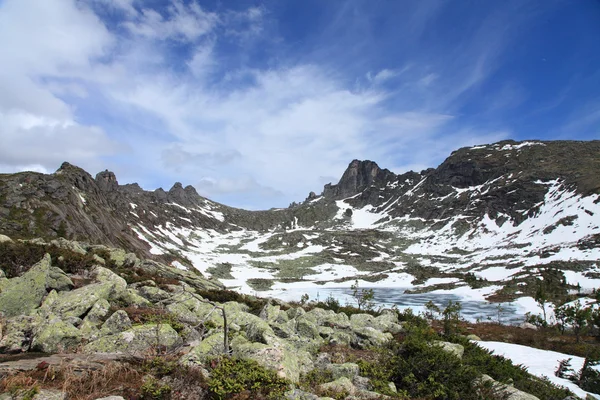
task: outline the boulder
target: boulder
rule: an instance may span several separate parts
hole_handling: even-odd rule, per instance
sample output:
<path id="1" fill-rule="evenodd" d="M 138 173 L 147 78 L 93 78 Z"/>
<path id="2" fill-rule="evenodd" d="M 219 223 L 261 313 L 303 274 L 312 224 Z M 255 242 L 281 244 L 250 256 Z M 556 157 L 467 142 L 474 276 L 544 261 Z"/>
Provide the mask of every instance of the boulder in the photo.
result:
<path id="1" fill-rule="evenodd" d="M 462 357 L 464 353 L 464 346 L 463 346 L 459 344 L 441 341 L 434 341 L 434 343 L 442 348 L 442 350 L 455 355 L 459 358 L 463 358 Z"/>
<path id="2" fill-rule="evenodd" d="M 47 284 L 49 277 L 51 262 L 50 254 L 46 254 L 41 261 L 36 264 L 21 276 L 10 279 L 7 283 L 3 284 L 2 292 L 0 292 L 0 310 L 7 319 L 19 315 L 28 315 L 39 306 L 46 293 Z"/>
<path id="3" fill-rule="evenodd" d="M 175 295 L 172 299 L 174 302 L 166 306 L 167 311 L 176 316 L 181 320 L 194 325 L 204 321 L 205 323 L 209 322 L 218 327 L 222 327 L 224 324 L 221 311 L 215 308 L 211 304 L 205 303 L 193 297 L 188 292 Z"/>
<path id="4" fill-rule="evenodd" d="M 357 328 L 353 331 L 356 333 L 357 339 L 354 344 L 360 348 L 366 348 L 372 346 L 378 347 L 383 345 L 393 338 L 392 334 L 388 332 L 383 332 L 372 327 L 365 327 L 361 328 Z"/>
<path id="5" fill-rule="evenodd" d="M 322 384 L 318 386 L 318 387 L 321 392 L 330 393 L 336 395 L 336 398 L 342 394 L 347 395 L 354 395 L 357 391 L 351 380 L 346 377 L 342 377 L 334 381 Z"/>
<path id="6" fill-rule="evenodd" d="M 122 397 L 120 396 L 107 396 L 109 397 L 98 398 L 94 400 L 126 400 Z"/>
<path id="7" fill-rule="evenodd" d="M 131 328 L 132 324 L 127 313 L 123 310 L 117 310 L 105 321 L 100 330 L 100 334 L 104 336 L 107 335 L 115 335 Z"/>
<path id="8" fill-rule="evenodd" d="M 185 365 L 194 364 L 201 365 L 216 357 L 224 354 L 224 342 L 223 331 L 214 333 L 204 339 L 187 354 L 181 358 L 180 362 Z"/>
<path id="9" fill-rule="evenodd" d="M 40 324 L 42 319 L 37 315 L 29 316 L 21 315 L 16 317 L 12 318 L 7 321 L 3 335 L 0 341 L 0 353 L 16 353 L 29 351 L 35 332 Z"/>
<path id="10" fill-rule="evenodd" d="M 280 377 L 288 379 L 294 382 L 298 382 L 301 375 L 307 372 L 313 368 L 312 360 L 308 352 L 296 349 L 292 346 L 281 341 L 273 341 L 269 344 L 258 343 L 250 342 L 241 336 L 235 336 L 231 342 L 231 347 L 233 355 L 239 357 L 252 359 L 256 361 L 267 368 L 275 369 Z"/>
<path id="11" fill-rule="evenodd" d="M 31 350 L 47 353 L 55 353 L 62 352 L 75 347 L 81 342 L 82 336 L 79 330 L 72 325 L 58 318 L 55 318 L 41 325 L 40 329 L 33 339 Z"/>
<path id="12" fill-rule="evenodd" d="M 343 364 L 331 364 L 327 365 L 326 370 L 330 371 L 334 379 L 337 379 L 343 377 L 350 378 L 348 379 L 352 380 L 359 375 L 360 369 L 358 365 L 354 363 L 345 363 Z"/>
<path id="13" fill-rule="evenodd" d="M 533 395 L 526 393 L 515 388 L 511 386 L 498 382 L 489 376 L 484 374 L 481 378 L 481 381 L 486 382 L 492 382 L 493 387 L 501 394 L 503 399 L 510 400 L 540 400 L 539 398 Z"/>
<path id="14" fill-rule="evenodd" d="M 62 291 L 71 290 L 74 286 L 72 280 L 68 277 L 66 273 L 59 268 L 55 267 L 50 267 L 47 282 L 47 289 L 54 289 L 58 291 Z"/>
<path id="15" fill-rule="evenodd" d="M 147 299 L 153 303 L 156 303 L 167 299 L 172 296 L 167 292 L 157 287 L 149 286 L 144 286 L 137 289 L 137 293 L 141 296 Z"/>
<path id="16" fill-rule="evenodd" d="M 128 330 L 115 335 L 104 336 L 97 340 L 88 343 L 84 348 L 84 352 L 89 353 L 115 353 L 138 354 L 153 350 L 157 350 L 165 348 L 171 348 L 182 344 L 182 340 L 174 329 L 169 324 L 146 324 L 132 327 Z"/>

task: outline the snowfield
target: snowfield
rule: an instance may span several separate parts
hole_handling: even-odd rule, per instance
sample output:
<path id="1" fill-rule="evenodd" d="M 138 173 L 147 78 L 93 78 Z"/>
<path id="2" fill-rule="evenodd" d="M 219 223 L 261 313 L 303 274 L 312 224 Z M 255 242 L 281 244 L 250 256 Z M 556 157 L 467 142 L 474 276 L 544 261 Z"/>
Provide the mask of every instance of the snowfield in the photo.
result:
<path id="1" fill-rule="evenodd" d="M 557 368 L 560 361 L 566 359 L 571 358 L 571 366 L 574 371 L 579 371 L 582 367 L 584 362 L 584 358 L 547 350 L 542 350 L 516 344 L 497 342 L 477 341 L 476 343 L 483 348 L 493 351 L 495 355 L 499 355 L 511 360 L 515 364 L 520 364 L 527 368 L 528 372 L 536 376 L 541 377 L 545 376 L 553 383 L 567 388 L 580 397 L 585 399 L 588 394 L 596 398 L 600 398 L 600 396 L 589 393 L 583 390 L 567 379 L 560 378 L 555 376 L 554 372 Z"/>

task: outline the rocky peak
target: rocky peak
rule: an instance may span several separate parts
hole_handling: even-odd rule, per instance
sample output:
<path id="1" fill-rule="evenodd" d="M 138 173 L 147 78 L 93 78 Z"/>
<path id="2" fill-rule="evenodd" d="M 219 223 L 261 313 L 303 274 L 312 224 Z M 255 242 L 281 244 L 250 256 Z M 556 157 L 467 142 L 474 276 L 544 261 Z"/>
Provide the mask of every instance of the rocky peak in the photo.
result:
<path id="1" fill-rule="evenodd" d="M 58 175 L 69 181 L 72 185 L 82 190 L 86 190 L 93 186 L 93 179 L 91 175 L 81 168 L 71 164 L 67 162 L 63 162 L 60 166 L 55 173 L 55 175 Z"/>
<path id="2" fill-rule="evenodd" d="M 349 197 L 361 192 L 375 183 L 384 181 L 395 175 L 386 169 L 381 170 L 375 162 L 368 160 L 361 161 L 359 160 L 353 160 L 345 171 L 337 185 L 325 185 L 323 195 L 328 198 L 341 199 Z"/>
<path id="3" fill-rule="evenodd" d="M 118 189 L 118 182 L 114 173 L 110 171 L 107 170 L 100 172 L 96 175 L 95 179 L 96 183 L 101 190 L 106 191 L 114 191 Z"/>

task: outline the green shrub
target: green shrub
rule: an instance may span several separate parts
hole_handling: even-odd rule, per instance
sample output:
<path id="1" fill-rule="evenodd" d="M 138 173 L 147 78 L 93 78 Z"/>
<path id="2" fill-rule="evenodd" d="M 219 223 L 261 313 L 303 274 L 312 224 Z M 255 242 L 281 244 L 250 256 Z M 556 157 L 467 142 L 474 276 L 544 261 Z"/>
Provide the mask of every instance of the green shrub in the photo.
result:
<path id="1" fill-rule="evenodd" d="M 172 390 L 171 386 L 165 384 L 161 384 L 159 381 L 154 378 L 148 378 L 140 388 L 141 394 L 141 399 L 146 400 L 165 400 L 169 399 L 171 394 Z"/>
<path id="2" fill-rule="evenodd" d="M 210 379 L 208 383 L 208 387 L 211 398 L 220 400 L 225 399 L 229 399 L 238 394 L 244 392 L 248 394 L 249 398 L 257 399 L 260 398 L 279 398 L 287 389 L 289 385 L 288 381 L 278 377 L 275 371 L 264 368 L 255 361 L 245 359 L 224 357 L 215 359 L 211 362 L 212 370 Z"/>

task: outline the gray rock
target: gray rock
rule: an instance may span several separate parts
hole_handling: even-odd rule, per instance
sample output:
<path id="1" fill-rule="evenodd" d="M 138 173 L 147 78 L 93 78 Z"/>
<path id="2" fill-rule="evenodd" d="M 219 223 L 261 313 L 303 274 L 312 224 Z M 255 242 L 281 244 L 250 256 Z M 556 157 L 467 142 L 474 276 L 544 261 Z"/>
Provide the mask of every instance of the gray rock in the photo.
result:
<path id="1" fill-rule="evenodd" d="M 457 344 L 448 342 L 440 341 L 434 341 L 435 344 L 441 346 L 442 349 L 447 352 L 455 355 L 459 358 L 463 358 L 462 357 L 464 353 L 464 346 Z"/>
<path id="2" fill-rule="evenodd" d="M 319 398 L 318 396 L 308 392 L 303 391 L 299 389 L 294 389 L 289 391 L 284 394 L 284 399 L 289 400 L 318 400 Z"/>
<path id="3" fill-rule="evenodd" d="M 3 289 L 0 293 L 0 311 L 8 318 L 20 315 L 28 315 L 39 306 L 46 293 L 47 283 L 49 278 L 51 258 L 49 254 L 46 254 L 43 259 L 26 272 L 20 277 L 9 279 L 7 283 L 3 284 Z"/>
<path id="4" fill-rule="evenodd" d="M 110 353 L 141 354 L 153 350 L 157 351 L 165 348 L 171 349 L 184 343 L 175 330 L 169 324 L 146 324 L 142 325 L 134 326 L 128 330 L 115 335 L 104 336 L 87 344 L 84 348 L 84 352 L 89 353 Z"/>
<path id="5" fill-rule="evenodd" d="M 324 392 L 335 393 L 333 394 L 339 395 L 343 393 L 347 395 L 354 395 L 357 391 L 356 387 L 353 384 L 351 380 L 346 377 L 342 377 L 334 381 L 319 385 L 319 389 Z"/>
<path id="6" fill-rule="evenodd" d="M 56 318 L 41 325 L 40 329 L 33 339 L 32 346 L 32 350 L 47 353 L 53 353 L 64 352 L 75 347 L 81 342 L 82 336 L 80 332 L 77 328 L 70 324 L 57 318 Z"/>
<path id="7" fill-rule="evenodd" d="M 123 310 L 117 310 L 105 321 L 101 328 L 101 335 L 115 335 L 119 333 L 127 330 L 131 328 L 132 324 L 129 318 L 127 313 Z"/>
<path id="8" fill-rule="evenodd" d="M 513 387 L 496 381 L 489 376 L 484 374 L 480 379 L 484 382 L 492 382 L 493 387 L 505 396 L 504 398 L 507 400 L 541 400 L 537 397 L 519 390 Z"/>
<path id="9" fill-rule="evenodd" d="M 120 396 L 107 396 L 109 397 L 98 398 L 94 400 L 126 400 L 122 397 Z"/>
<path id="10" fill-rule="evenodd" d="M 352 380 L 359 375 L 360 369 L 358 365 L 354 363 L 345 363 L 343 364 L 330 364 L 326 366 L 326 370 L 331 372 L 334 379 L 337 379 L 343 377 L 350 378 L 348 379 Z"/>

